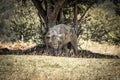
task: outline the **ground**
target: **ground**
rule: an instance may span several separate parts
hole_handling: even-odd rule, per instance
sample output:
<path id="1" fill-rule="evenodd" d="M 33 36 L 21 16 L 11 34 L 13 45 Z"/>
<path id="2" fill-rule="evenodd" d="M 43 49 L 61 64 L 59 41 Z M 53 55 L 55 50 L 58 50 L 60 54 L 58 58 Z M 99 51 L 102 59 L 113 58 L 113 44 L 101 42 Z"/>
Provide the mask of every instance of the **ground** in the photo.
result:
<path id="1" fill-rule="evenodd" d="M 72 56 L 68 57 L 64 56 L 56 56 L 46 55 L 44 52 L 45 49 L 43 48 L 39 45 L 37 46 L 33 44 L 31 45 L 26 44 L 22 43 L 18 44 L 19 43 L 11 44 L 13 43 L 9 44 L 0 44 L 0 80 L 120 80 L 120 65 L 119 46 L 116 50 L 112 50 L 112 49 L 110 46 L 108 50 L 113 52 L 112 54 L 101 53 L 97 52 L 93 52 L 89 50 L 79 50 L 79 55 L 77 56 Z M 107 50 L 101 47 L 105 47 L 100 45 L 100 48 L 98 45 L 91 43 L 93 44 L 89 44 L 90 49 L 103 49 L 100 51 L 104 51 Z M 115 55 L 114 52 L 114 51 L 118 51 L 117 52 Z M 83 47 L 81 48 L 84 48 L 84 46 L 82 45 Z M 94 47 L 97 46 L 96 48 Z M 37 55 L 38 54 L 40 55 Z"/>
<path id="2" fill-rule="evenodd" d="M 87 58 L 79 58 L 61 57 L 45 56 L 37 55 L 1 55 L 0 58 L 0 80 L 120 80 L 120 59 L 105 59 Z"/>
<path id="3" fill-rule="evenodd" d="M 78 50 L 78 54 L 77 56 L 75 55 L 74 54 L 69 56 L 70 57 L 90 58 L 110 58 L 114 59 L 112 58 L 117 59 L 115 58 L 119 59 L 118 58 L 120 59 L 120 46 L 110 46 L 102 44 L 103 45 L 92 42 L 89 41 L 85 42 L 81 41 L 85 44 L 80 45 L 82 46 L 80 47 L 83 48 Z M 25 55 L 23 54 L 32 55 L 51 55 L 53 54 L 48 54 L 48 53 L 44 45 L 37 45 L 33 43 L 26 43 L 20 42 L 18 43 L 3 43 L 5 44 L 0 43 L 0 55 L 7 55 L 11 54 L 18 55 Z M 64 55 L 59 55 L 62 56 Z"/>

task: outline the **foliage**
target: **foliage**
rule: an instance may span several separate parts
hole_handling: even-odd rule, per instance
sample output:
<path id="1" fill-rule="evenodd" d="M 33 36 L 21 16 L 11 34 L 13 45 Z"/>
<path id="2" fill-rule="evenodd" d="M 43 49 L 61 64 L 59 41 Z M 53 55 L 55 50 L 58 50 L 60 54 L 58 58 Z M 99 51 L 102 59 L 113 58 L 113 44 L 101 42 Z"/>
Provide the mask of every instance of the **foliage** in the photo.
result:
<path id="1" fill-rule="evenodd" d="M 1 18 L 0 26 L 2 29 L 1 28 L 1 33 L 4 33 L 1 36 L 2 39 L 0 40 L 5 41 L 14 41 L 12 42 L 20 40 L 25 41 L 33 40 L 35 41 L 39 41 L 40 36 L 41 38 L 40 31 L 41 27 L 40 26 L 40 20 L 37 14 L 37 11 L 31 1 L 28 1 L 28 4 L 25 6 L 23 6 L 21 2 L 13 1 L 14 0 L 4 1 L 5 0 L 1 1 L 1 5 L 2 5 L 0 8 L 0 20 Z M 3 11 L 4 10 L 6 11 Z M 8 38 L 5 38 L 6 37 Z"/>
<path id="2" fill-rule="evenodd" d="M 87 13 L 81 25 L 84 30 L 82 38 L 87 39 L 88 39 L 102 43 L 106 42 L 110 44 L 119 45 L 120 43 L 120 24 L 119 26 L 120 20 L 120 16 L 115 14 L 115 10 L 114 10 L 116 6 L 111 2 L 105 2 L 103 3 L 98 5 L 94 5 Z"/>
<path id="3" fill-rule="evenodd" d="M 24 0 L 2 0 L 0 2 L 1 7 L 0 5 L 0 41 L 4 42 L 5 41 L 13 41 L 11 42 L 20 41 L 32 41 L 38 43 L 43 39 L 44 35 L 45 32 L 48 27 L 46 26 L 46 22 L 43 20 L 47 13 L 43 14 L 45 16 L 40 15 L 40 12 L 42 12 L 42 9 L 39 10 L 35 5 L 33 2 L 33 1 L 37 1 L 41 2 L 42 1 L 42 3 L 40 3 L 40 7 L 44 8 L 43 9 L 43 12 L 46 11 L 46 7 L 45 0 L 25 0 L 26 1 L 25 3 Z M 108 1 L 102 2 L 101 1 L 95 4 L 89 9 L 88 10 L 80 22 L 81 15 L 82 16 L 89 5 L 96 1 L 96 0 L 93 1 L 91 0 L 88 3 L 88 0 L 82 1 L 83 0 L 79 0 L 77 5 L 78 13 L 77 12 L 78 27 L 82 29 L 84 33 L 80 34 L 80 38 L 81 38 L 85 40 L 91 39 L 89 40 L 95 41 L 101 43 L 106 43 L 118 45 L 120 44 L 120 34 L 119 36 L 120 31 L 120 27 L 119 22 L 120 24 L 120 18 L 118 10 L 117 11 L 117 15 L 115 11 L 119 8 L 119 4 Z M 63 12 L 63 23 L 67 24 L 74 25 L 74 6 L 73 8 L 75 1 L 73 0 L 68 0 L 64 6 L 62 6 Z M 53 6 L 49 6 L 51 10 L 52 8 L 53 7 L 56 9 L 55 6 L 56 1 L 52 0 L 49 0 L 54 2 L 49 4 L 55 5 Z M 50 19 L 52 23 L 52 18 L 50 15 Z M 58 24 L 59 22 L 60 18 L 59 20 L 58 18 Z M 60 16 L 59 13 L 58 16 Z"/>
<path id="4" fill-rule="evenodd" d="M 77 5 L 78 12 L 77 13 L 78 27 L 82 29 L 80 30 L 83 30 L 79 36 L 79 39 L 89 40 L 89 39 L 96 42 L 103 43 L 111 44 L 116 45 L 120 45 L 120 34 L 119 36 L 120 31 L 120 27 L 119 22 L 120 24 L 120 19 L 119 12 L 117 15 L 116 11 L 116 7 L 118 9 L 119 6 L 117 6 L 112 2 L 108 1 L 104 1 L 106 2 L 97 3 L 92 6 L 86 13 L 85 12 L 89 6 L 90 5 L 82 4 L 82 3 Z M 69 8 L 65 8 L 63 9 L 64 17 L 64 23 L 67 24 L 74 25 L 74 16 L 73 11 L 74 13 L 74 8 L 72 7 L 67 7 Z M 82 19 L 80 22 L 80 20 L 84 13 L 86 14 L 85 15 Z"/>

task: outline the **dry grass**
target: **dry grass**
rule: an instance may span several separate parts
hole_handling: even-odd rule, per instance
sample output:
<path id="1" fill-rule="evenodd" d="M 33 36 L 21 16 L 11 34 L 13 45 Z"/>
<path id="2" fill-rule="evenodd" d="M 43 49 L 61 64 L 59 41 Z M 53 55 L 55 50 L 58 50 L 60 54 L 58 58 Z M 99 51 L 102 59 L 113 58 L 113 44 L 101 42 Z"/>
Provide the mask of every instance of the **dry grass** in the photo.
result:
<path id="1" fill-rule="evenodd" d="M 88 40 L 89 41 L 85 41 L 81 39 L 80 38 L 79 43 L 82 44 L 81 47 L 83 50 L 88 50 L 94 53 L 99 53 L 107 55 L 116 55 L 120 56 L 120 46 L 111 45 L 105 44 L 101 44 Z M 31 48 L 35 46 L 36 46 L 36 44 L 31 42 L 27 43 L 19 42 L 15 43 L 0 43 L 0 48 L 7 48 L 11 50 L 26 50 Z"/>
<path id="2" fill-rule="evenodd" d="M 120 80 L 120 59 L 98 59 L 92 58 L 94 59 L 82 58 L 77 58 L 59 57 L 44 56 L 28 55 L 9 55 L 5 56 L 3 55 L 1 56 L 0 57 L 0 80 Z"/>
<path id="3" fill-rule="evenodd" d="M 82 49 L 91 51 L 97 53 L 106 54 L 110 55 L 108 54 L 112 55 L 116 55 L 120 56 L 120 46 L 111 45 L 105 44 L 101 44 L 88 40 L 89 41 L 85 41 L 81 39 L 79 42 L 79 43 L 83 43 L 81 46 Z"/>
<path id="4" fill-rule="evenodd" d="M 77 58 L 59 57 L 44 56 L 32 55 L 0 55 L 0 80 L 120 80 L 120 59 L 103 59 L 87 58 Z M 89 50 L 93 52 L 105 54 L 109 54 L 116 55 L 120 56 L 120 47 L 116 46 L 109 45 L 105 44 L 104 45 L 89 41 L 83 41 L 84 44 L 80 46 L 83 48 L 81 49 Z M 7 48 L 13 50 L 19 50 L 17 49 L 23 50 L 28 49 L 35 46 L 35 44 L 20 43 L 16 43 L 12 44 L 13 43 L 8 43 L 4 44 L 0 43 L 0 48 Z M 81 43 L 82 43 L 82 41 L 80 42 Z"/>
<path id="5" fill-rule="evenodd" d="M 13 43 L 7 42 L 9 43 L 1 43 L 0 41 L 0 48 L 7 48 L 11 50 L 25 50 L 33 47 L 37 45 L 36 44 L 31 42 L 25 42 L 27 43 L 21 42 L 17 42 Z"/>

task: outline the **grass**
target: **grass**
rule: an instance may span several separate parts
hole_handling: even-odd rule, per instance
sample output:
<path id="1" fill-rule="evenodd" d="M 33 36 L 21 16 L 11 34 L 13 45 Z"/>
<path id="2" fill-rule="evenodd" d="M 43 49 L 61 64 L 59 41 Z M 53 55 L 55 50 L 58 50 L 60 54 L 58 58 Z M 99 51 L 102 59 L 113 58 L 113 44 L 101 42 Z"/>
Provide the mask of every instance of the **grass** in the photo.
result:
<path id="1" fill-rule="evenodd" d="M 59 57 L 46 56 L 28 55 L 1 55 L 0 58 L 0 80 L 120 80 L 120 59 L 105 59 L 87 58 L 77 58 Z"/>
<path id="2" fill-rule="evenodd" d="M 81 39 L 80 38 L 79 43 L 82 44 L 81 47 L 83 50 L 87 50 L 97 53 L 105 54 L 110 55 L 116 55 L 120 56 L 120 46 L 114 45 L 104 44 L 106 43 L 102 44 L 99 43 L 95 42 L 94 42 L 90 40 L 86 41 Z"/>

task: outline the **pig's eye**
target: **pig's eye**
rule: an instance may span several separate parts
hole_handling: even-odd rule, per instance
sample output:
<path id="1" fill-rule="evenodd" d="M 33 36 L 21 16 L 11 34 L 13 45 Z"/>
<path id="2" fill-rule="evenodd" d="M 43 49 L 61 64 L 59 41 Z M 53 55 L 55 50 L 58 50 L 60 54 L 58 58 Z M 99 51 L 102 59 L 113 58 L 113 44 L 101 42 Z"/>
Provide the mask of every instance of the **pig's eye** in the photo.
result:
<path id="1" fill-rule="evenodd" d="M 49 35 L 48 37 L 47 35 L 46 39 L 50 39 Z"/>

